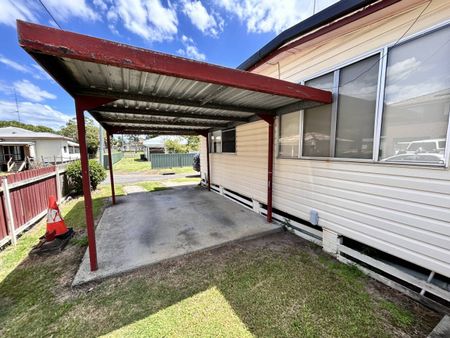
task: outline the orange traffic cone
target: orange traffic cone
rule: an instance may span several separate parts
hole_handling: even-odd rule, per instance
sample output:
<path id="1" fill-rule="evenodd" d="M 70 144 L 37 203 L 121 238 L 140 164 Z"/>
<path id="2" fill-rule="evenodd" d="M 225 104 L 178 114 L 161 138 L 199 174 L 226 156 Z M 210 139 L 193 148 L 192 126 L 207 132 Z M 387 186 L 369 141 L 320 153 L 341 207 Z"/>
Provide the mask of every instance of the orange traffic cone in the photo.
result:
<path id="1" fill-rule="evenodd" d="M 49 196 L 49 204 L 47 218 L 47 230 L 45 235 L 46 241 L 51 241 L 53 240 L 58 236 L 66 235 L 69 230 L 66 226 L 62 217 L 61 216 L 60 211 L 57 204 L 55 196 Z"/>

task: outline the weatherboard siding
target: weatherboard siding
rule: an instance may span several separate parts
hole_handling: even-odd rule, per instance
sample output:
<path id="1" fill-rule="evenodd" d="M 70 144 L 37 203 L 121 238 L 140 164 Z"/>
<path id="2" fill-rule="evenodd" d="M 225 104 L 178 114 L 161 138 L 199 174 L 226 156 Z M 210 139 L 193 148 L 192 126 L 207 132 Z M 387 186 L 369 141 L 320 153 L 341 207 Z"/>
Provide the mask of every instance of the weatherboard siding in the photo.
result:
<path id="1" fill-rule="evenodd" d="M 383 10 L 310 41 L 297 48 L 294 53 L 287 53 L 258 68 L 253 72 L 293 82 L 299 82 L 330 69 L 337 65 L 342 64 L 383 47 L 388 44 L 394 43 L 411 27 L 405 37 L 407 37 L 449 20 L 450 16 L 450 0 L 434 0 L 421 16 L 419 20 L 412 25 L 428 2 L 427 0 L 409 0 L 400 2 L 390 6 Z M 280 74 L 278 74 L 278 61 L 280 66 Z"/>

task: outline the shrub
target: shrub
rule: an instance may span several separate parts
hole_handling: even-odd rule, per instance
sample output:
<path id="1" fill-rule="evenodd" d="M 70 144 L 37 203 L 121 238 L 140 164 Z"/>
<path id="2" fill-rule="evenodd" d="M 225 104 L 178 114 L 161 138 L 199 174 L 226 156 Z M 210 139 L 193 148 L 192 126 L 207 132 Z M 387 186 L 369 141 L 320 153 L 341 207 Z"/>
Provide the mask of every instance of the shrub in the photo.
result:
<path id="1" fill-rule="evenodd" d="M 82 194 L 83 190 L 82 183 L 82 179 L 81 162 L 78 160 L 68 165 L 67 170 L 67 175 L 70 183 L 75 190 L 77 194 Z M 93 159 L 94 160 L 89 160 L 89 171 L 91 187 L 92 190 L 96 190 L 99 183 L 103 181 L 106 177 L 106 170 L 102 167 L 98 161 Z"/>

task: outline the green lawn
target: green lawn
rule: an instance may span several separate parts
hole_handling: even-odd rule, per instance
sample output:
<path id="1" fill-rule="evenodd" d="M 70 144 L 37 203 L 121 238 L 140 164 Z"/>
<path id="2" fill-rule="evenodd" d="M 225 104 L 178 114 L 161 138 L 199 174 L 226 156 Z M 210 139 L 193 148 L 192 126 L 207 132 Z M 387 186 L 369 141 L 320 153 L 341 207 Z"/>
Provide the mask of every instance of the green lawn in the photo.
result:
<path id="1" fill-rule="evenodd" d="M 83 204 L 81 198 L 69 202 L 62 207 L 66 222 L 77 230 L 78 234 L 64 252 L 55 256 L 28 258 L 27 252 L 45 230 L 43 225 L 36 226 L 19 239 L 17 247 L 10 247 L 0 253 L 0 337 L 47 337 L 51 336 L 92 337 L 103 335 L 115 337 L 248 337 L 254 336 L 273 337 L 355 337 L 426 336 L 439 320 L 439 316 L 394 291 L 367 278 L 355 268 L 344 265 L 323 253 L 321 249 L 288 233 L 284 233 L 236 244 L 162 263 L 125 275 L 75 289 L 70 286 L 85 250 Z M 94 194 L 94 210 L 97 219 L 108 200 L 110 190 L 105 186 Z"/>
<path id="2" fill-rule="evenodd" d="M 137 154 L 136 157 L 124 157 L 119 161 L 113 165 L 114 173 L 121 174 L 135 173 L 148 174 L 156 174 L 170 173 L 183 174 L 196 174 L 196 173 L 191 166 L 187 167 L 174 168 L 166 169 L 152 169 L 150 161 L 144 161 L 140 160 L 140 154 Z"/>

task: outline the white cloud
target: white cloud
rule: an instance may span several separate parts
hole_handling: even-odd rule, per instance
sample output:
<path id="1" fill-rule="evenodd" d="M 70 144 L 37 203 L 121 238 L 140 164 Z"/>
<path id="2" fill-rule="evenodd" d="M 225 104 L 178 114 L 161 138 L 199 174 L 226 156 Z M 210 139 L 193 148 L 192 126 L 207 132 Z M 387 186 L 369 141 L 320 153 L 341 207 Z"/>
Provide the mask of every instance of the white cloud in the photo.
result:
<path id="1" fill-rule="evenodd" d="M 206 59 L 206 55 L 200 52 L 197 47 L 192 45 L 188 45 L 183 49 L 178 49 L 177 52 L 179 54 L 182 56 L 185 56 L 189 58 L 201 61 L 205 61 Z"/>
<path id="2" fill-rule="evenodd" d="M 1 2 L 0 19 L 0 23 L 10 26 L 15 28 L 16 24 L 16 19 L 24 20 L 28 21 L 37 22 L 37 18 L 35 14 L 36 7 L 36 3 L 28 3 L 24 1 L 16 0 L 2 0 Z"/>
<path id="3" fill-rule="evenodd" d="M 9 67 L 21 72 L 25 73 L 29 73 L 30 71 L 27 67 L 20 64 L 12 60 L 7 58 L 0 54 L 0 63 L 1 63 Z"/>
<path id="4" fill-rule="evenodd" d="M 188 16 L 194 26 L 196 26 L 199 30 L 205 34 L 210 35 L 216 37 L 223 29 L 224 22 L 222 18 L 216 13 L 212 12 L 208 13 L 207 9 L 203 6 L 202 2 L 198 0 L 185 0 L 183 3 L 183 13 Z"/>
<path id="5" fill-rule="evenodd" d="M 313 9 L 313 1 L 281 0 L 215 0 L 216 4 L 231 14 L 239 18 L 240 21 L 246 24 L 248 32 L 257 33 L 264 33 L 273 32 L 277 34 L 286 29 L 311 16 Z M 337 1 L 335 0 L 324 0 L 316 4 L 318 11 Z"/>
<path id="6" fill-rule="evenodd" d="M 19 95 L 25 98 L 35 102 L 40 102 L 46 99 L 56 99 L 56 95 L 50 93 L 40 88 L 27 80 L 23 80 L 14 82 L 14 87 Z"/>
<path id="7" fill-rule="evenodd" d="M 202 54 L 195 45 L 195 43 L 193 39 L 184 35 L 182 35 L 181 40 L 185 48 L 181 48 L 177 50 L 177 53 L 183 56 L 193 59 L 201 61 L 205 61 L 206 60 L 206 56 L 203 52 Z"/>
<path id="8" fill-rule="evenodd" d="M 37 125 L 44 125 L 54 129 L 58 129 L 66 124 L 66 123 L 70 118 L 70 116 L 66 115 L 61 112 L 56 110 L 49 106 L 38 103 L 28 102 L 18 102 L 18 104 L 21 122 Z M 16 103 L 13 101 L 8 101 L 0 100 L 0 120 L 7 120 L 16 119 Z"/>
<path id="9" fill-rule="evenodd" d="M 110 23 L 114 25 L 118 22 L 121 21 L 126 29 L 148 41 L 154 41 L 161 42 L 167 40 L 171 40 L 177 33 L 178 20 L 175 9 L 169 1 L 168 7 L 164 7 L 159 0 L 116 0 L 107 12 L 107 18 Z"/>
<path id="10" fill-rule="evenodd" d="M 57 20 L 66 21 L 72 17 L 76 17 L 86 21 L 94 20 L 100 20 L 100 16 L 87 4 L 85 0 L 44 0 L 44 4 L 49 10 L 55 18 Z"/>

